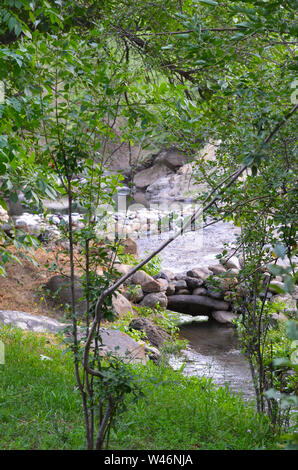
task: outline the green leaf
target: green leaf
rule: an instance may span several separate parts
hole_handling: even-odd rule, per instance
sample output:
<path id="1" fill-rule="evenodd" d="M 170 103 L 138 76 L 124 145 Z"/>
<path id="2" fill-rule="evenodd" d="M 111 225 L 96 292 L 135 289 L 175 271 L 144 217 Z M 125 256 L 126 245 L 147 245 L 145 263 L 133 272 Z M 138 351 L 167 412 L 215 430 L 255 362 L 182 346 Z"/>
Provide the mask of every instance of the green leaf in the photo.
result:
<path id="1" fill-rule="evenodd" d="M 7 205 L 4 199 L 0 198 L 0 204 L 7 212 L 8 208 Z"/>
<path id="2" fill-rule="evenodd" d="M 278 258 L 280 258 L 284 259 L 287 253 L 287 248 L 282 244 L 277 244 L 273 246 L 273 248 L 274 252 Z"/>
<path id="3" fill-rule="evenodd" d="M 218 2 L 217 2 L 213 0 L 197 0 L 201 3 L 202 3 L 214 6 L 218 6 Z"/>

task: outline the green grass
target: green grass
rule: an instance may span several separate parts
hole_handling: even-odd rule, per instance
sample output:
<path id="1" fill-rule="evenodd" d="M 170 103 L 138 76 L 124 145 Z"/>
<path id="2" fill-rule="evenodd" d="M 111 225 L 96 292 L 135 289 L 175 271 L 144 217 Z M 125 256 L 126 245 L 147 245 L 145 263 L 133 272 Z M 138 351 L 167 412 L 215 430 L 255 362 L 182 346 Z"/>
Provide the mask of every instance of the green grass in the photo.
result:
<path id="1" fill-rule="evenodd" d="M 227 389 L 215 389 L 210 380 L 183 377 L 181 373 L 163 366 L 150 365 L 146 366 L 131 366 L 138 379 L 144 387 L 145 397 L 133 403 L 127 398 L 127 409 L 116 424 L 111 436 L 110 449 L 187 449 L 226 449 L 241 450 L 278 448 L 270 433 L 267 421 L 257 416 L 252 407 L 238 396 L 231 397 Z M 72 362 L 68 354 L 61 355 L 62 351 L 54 337 L 24 332 L 20 330 L 0 327 L 0 338 L 5 344 L 5 364 L 0 366 L 0 449 L 83 449 L 85 445 L 83 418 L 80 395 L 76 388 Z M 42 360 L 41 355 L 49 356 L 52 360 Z"/>

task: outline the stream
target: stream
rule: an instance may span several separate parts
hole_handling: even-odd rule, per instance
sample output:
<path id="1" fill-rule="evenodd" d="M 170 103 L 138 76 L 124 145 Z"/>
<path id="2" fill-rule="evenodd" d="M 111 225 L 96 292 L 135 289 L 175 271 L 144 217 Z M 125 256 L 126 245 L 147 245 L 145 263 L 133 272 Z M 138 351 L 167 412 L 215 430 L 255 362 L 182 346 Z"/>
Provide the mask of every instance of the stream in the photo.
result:
<path id="1" fill-rule="evenodd" d="M 189 345 L 182 356 L 171 355 L 169 361 L 173 368 L 180 369 L 184 363 L 183 374 L 187 376 L 202 376 L 212 379 L 215 384 L 223 387 L 228 384 L 231 393 L 241 393 L 244 399 L 251 401 L 255 400 L 255 394 L 250 371 L 248 363 L 241 352 L 235 329 L 210 320 L 205 322 L 194 323 L 180 327 L 180 338 L 189 340 Z M 218 263 L 216 256 L 223 248 L 224 243 L 231 243 L 239 231 L 231 223 L 219 222 L 206 228 L 200 233 L 188 232 L 175 240 L 160 253 L 162 269 L 167 269 L 175 273 L 182 273 L 195 267 L 202 267 Z M 157 248 L 170 234 L 164 234 L 147 237 L 138 240 L 138 246 L 141 257 Z"/>

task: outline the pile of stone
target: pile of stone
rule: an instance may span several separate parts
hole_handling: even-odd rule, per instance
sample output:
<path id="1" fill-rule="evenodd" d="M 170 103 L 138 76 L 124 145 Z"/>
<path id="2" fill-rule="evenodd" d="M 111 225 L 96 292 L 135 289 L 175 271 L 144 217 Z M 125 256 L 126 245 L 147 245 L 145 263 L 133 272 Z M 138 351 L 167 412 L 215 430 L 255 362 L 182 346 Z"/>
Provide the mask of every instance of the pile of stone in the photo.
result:
<path id="1" fill-rule="evenodd" d="M 222 324 L 233 325 L 233 321 L 237 316 L 237 312 L 232 302 L 233 294 L 232 290 L 236 287 L 240 296 L 242 289 L 237 287 L 240 264 L 238 258 L 233 256 L 225 266 L 219 263 L 212 266 L 195 268 L 181 274 L 174 274 L 166 269 L 153 277 L 141 270 L 136 273 L 125 283 L 130 285 L 123 294 L 128 300 L 138 305 L 153 308 L 159 304 L 164 309 L 194 316 L 207 316 Z M 286 319 L 285 313 L 295 312 L 298 295 L 298 286 L 292 295 L 284 293 L 280 294 L 283 284 L 282 279 L 278 279 L 271 282 L 267 298 L 282 305 L 281 312 L 272 316 L 278 319 Z M 132 266 L 122 265 L 120 270 L 124 275 Z"/>
<path id="2" fill-rule="evenodd" d="M 219 278 L 217 279 L 222 283 L 220 287 L 213 288 L 208 281 L 216 274 L 225 273 L 229 272 L 221 265 L 220 264 L 207 268 L 196 268 L 188 271 L 184 274 L 174 274 L 169 271 L 164 271 L 153 277 L 143 271 L 139 271 L 132 276 L 128 281 L 130 286 L 124 294 L 130 300 L 138 305 L 147 307 L 154 308 L 159 304 L 161 308 L 167 308 L 172 311 L 188 314 L 195 316 L 201 315 L 211 317 L 221 323 L 231 324 L 234 317 L 231 303 L 228 299 L 229 295 L 229 290 L 234 282 L 234 277 L 235 273 L 231 273 L 233 276 L 227 280 L 223 281 Z M 123 268 L 122 264 L 122 274 L 131 267 Z"/>

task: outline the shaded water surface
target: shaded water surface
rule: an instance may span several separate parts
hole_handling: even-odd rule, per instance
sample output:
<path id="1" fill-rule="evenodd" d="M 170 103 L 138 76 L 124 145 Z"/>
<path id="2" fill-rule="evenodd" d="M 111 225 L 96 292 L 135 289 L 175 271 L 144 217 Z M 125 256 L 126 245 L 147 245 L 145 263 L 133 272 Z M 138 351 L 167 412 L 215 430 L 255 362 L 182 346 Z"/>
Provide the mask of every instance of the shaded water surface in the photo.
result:
<path id="1" fill-rule="evenodd" d="M 238 339 L 234 328 L 224 326 L 212 321 L 202 323 L 182 326 L 180 330 L 180 337 L 189 340 L 189 347 L 185 352 L 185 357 L 172 356 L 170 360 L 171 367 L 180 368 L 185 361 L 186 364 L 183 370 L 183 374 L 189 376 L 203 376 L 207 378 L 212 378 L 214 383 L 219 386 L 223 386 L 228 385 L 231 392 L 242 393 L 244 398 L 248 400 L 254 400 L 254 390 L 249 366 L 240 350 Z"/>

